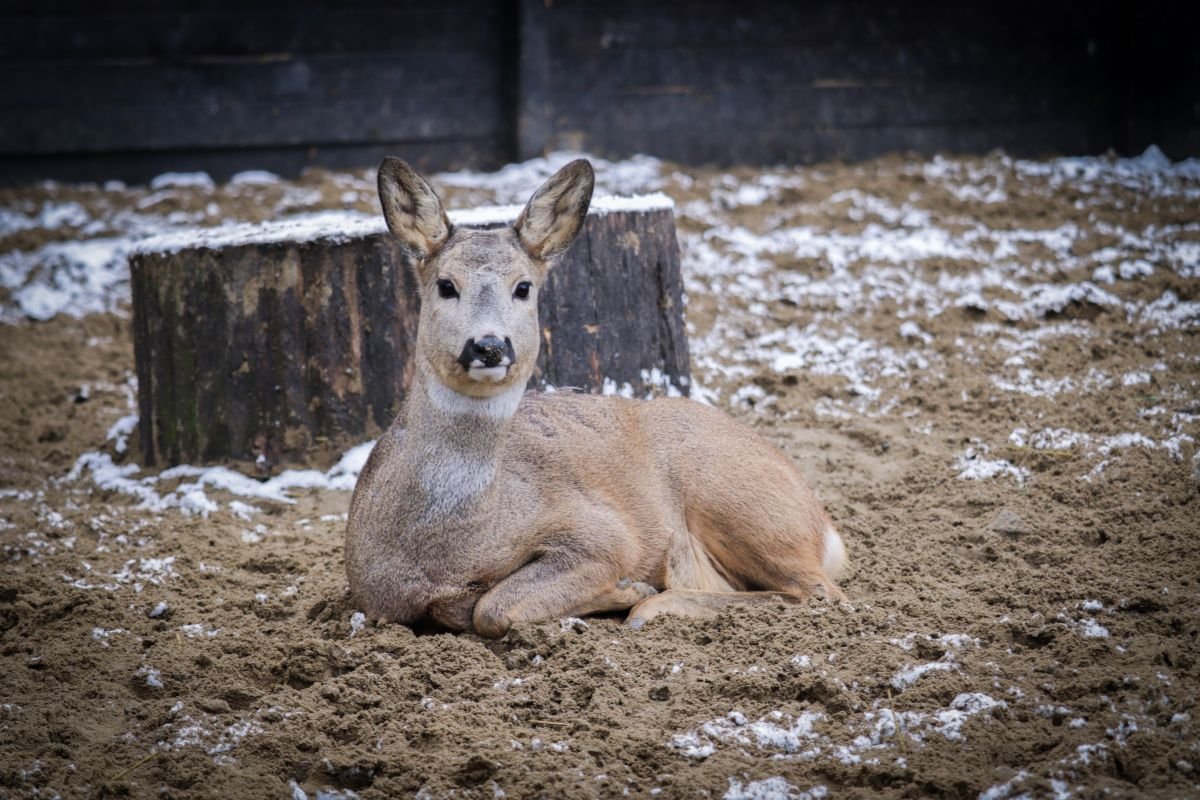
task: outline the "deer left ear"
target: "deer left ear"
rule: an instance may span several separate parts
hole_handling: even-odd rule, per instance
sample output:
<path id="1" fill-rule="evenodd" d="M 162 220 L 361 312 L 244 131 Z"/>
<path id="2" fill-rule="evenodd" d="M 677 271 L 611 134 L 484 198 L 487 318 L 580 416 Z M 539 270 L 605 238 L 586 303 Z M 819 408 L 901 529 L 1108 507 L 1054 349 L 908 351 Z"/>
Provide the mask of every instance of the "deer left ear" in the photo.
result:
<path id="1" fill-rule="evenodd" d="M 378 172 L 378 191 L 387 226 L 416 261 L 423 262 L 439 250 L 449 237 L 452 226 L 439 198 L 425 180 L 403 160 L 390 156 L 383 159 Z"/>
<path id="2" fill-rule="evenodd" d="M 578 159 L 566 165 L 545 182 L 530 199 L 514 226 L 521 244 L 533 258 L 543 261 L 551 261 L 563 253 L 577 236 L 586 217 L 594 187 L 594 171 L 588 160 Z"/>

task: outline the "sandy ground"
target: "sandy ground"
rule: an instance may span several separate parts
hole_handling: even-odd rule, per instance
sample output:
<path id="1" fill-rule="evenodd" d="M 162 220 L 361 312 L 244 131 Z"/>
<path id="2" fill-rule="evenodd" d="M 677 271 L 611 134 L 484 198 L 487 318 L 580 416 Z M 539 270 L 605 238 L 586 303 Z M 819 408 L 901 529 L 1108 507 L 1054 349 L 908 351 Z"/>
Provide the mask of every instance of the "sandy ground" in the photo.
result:
<path id="1" fill-rule="evenodd" d="M 121 440 L 132 430 L 133 366 L 123 254 L 133 239 L 159 230 L 351 207 L 374 213 L 370 176 L 316 173 L 294 183 L 254 175 L 224 187 L 181 176 L 152 187 L 42 185 L 0 192 L 0 495 L 0 797 L 724 797 L 731 798 L 1200 796 L 1197 690 L 1200 685 L 1200 459 L 1200 164 L 1171 165 L 1152 152 L 1138 160 L 885 159 L 861 165 L 723 173 L 680 169 L 646 159 L 597 166 L 607 189 L 661 189 L 677 199 L 697 395 L 761 430 L 801 465 L 845 535 L 851 563 L 842 583 L 851 602 L 730 610 L 711 622 L 661 618 L 636 633 L 610 617 L 521 625 L 499 641 L 366 624 L 348 601 L 341 559 L 348 491 L 291 490 L 289 503 L 229 494 L 191 473 L 145 473 Z M 454 205 L 522 200 L 552 166 L 538 161 L 493 176 L 443 175 L 436 181 Z"/>

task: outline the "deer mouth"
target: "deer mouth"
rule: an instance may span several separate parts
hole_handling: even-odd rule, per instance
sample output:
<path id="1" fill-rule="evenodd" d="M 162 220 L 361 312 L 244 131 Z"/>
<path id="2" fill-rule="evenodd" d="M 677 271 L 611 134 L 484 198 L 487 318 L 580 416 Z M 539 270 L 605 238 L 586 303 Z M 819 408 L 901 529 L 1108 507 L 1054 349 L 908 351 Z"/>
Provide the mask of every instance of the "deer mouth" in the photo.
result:
<path id="1" fill-rule="evenodd" d="M 511 362 L 505 363 L 495 366 L 486 366 L 481 362 L 477 361 L 466 369 L 467 375 L 473 380 L 484 382 L 500 382 L 507 378 L 509 370 L 511 366 Z"/>

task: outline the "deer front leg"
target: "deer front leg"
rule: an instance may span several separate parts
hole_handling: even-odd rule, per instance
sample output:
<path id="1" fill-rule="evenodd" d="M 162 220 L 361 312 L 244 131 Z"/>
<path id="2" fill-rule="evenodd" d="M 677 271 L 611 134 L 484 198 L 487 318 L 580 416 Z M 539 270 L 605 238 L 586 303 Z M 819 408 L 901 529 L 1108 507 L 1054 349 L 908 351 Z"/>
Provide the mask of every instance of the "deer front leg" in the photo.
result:
<path id="1" fill-rule="evenodd" d="M 578 553 L 550 553 L 528 563 L 492 587 L 476 604 L 473 614 L 473 627 L 479 635 L 489 638 L 500 638 L 516 622 L 576 616 L 630 608 L 656 592 L 654 588 L 621 576 L 619 565 L 601 559 L 582 561 Z"/>

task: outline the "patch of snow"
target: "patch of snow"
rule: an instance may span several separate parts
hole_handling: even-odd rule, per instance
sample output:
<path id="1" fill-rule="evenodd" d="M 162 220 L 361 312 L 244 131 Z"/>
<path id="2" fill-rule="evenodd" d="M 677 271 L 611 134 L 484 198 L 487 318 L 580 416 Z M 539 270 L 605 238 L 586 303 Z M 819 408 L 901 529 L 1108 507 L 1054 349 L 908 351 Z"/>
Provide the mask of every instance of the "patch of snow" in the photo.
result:
<path id="1" fill-rule="evenodd" d="M 1030 777 L 1030 773 L 1023 770 L 1017 773 L 1014 777 L 1003 783 L 995 785 L 985 790 L 979 794 L 978 800 L 1008 800 L 1011 798 L 1015 799 L 1013 793 L 1019 790 L 1016 786 Z M 1031 796 L 1023 793 L 1020 797 L 1027 798 Z"/>
<path id="2" fill-rule="evenodd" d="M 1181 301 L 1173 290 L 1168 289 L 1156 300 L 1138 309 L 1131 310 L 1131 317 L 1135 314 L 1144 322 L 1153 326 L 1151 333 L 1159 333 L 1173 329 L 1192 328 L 1200 324 L 1200 301 Z"/>
<path id="3" fill-rule="evenodd" d="M 915 684 L 921 677 L 932 672 L 957 670 L 958 666 L 954 662 L 944 661 L 938 661 L 909 666 L 895 673 L 892 677 L 890 682 L 893 688 L 901 691 Z"/>
<path id="4" fill-rule="evenodd" d="M 155 668 L 144 666 L 138 672 L 138 676 L 144 676 L 147 687 L 160 689 L 165 687 L 161 679 L 161 674 L 159 670 Z"/>
<path id="5" fill-rule="evenodd" d="M 260 170 L 248 170 L 234 174 L 229 180 L 229 184 L 235 186 L 261 186 L 277 184 L 281 182 L 281 178 L 277 175 L 268 171 Z"/>
<path id="6" fill-rule="evenodd" d="M 814 725 L 825 718 L 823 714 L 806 711 L 790 719 L 781 712 L 775 711 L 764 718 L 750 724 L 740 712 L 732 712 L 725 717 L 703 722 L 697 730 L 673 736 L 670 746 L 689 758 L 705 758 L 715 752 L 715 742 L 734 743 L 789 754 L 799 754 L 819 736 L 814 730 Z"/>
<path id="7" fill-rule="evenodd" d="M 211 190 L 215 188 L 215 184 L 211 177 L 205 172 L 169 172 L 158 175 L 150 181 L 150 188 L 155 191 L 170 188 L 192 188 L 204 190 Z"/>
<path id="8" fill-rule="evenodd" d="M 138 424 L 139 418 L 137 414 L 132 414 L 123 417 L 116 421 L 109 429 L 106 435 L 106 441 L 113 441 L 115 451 L 119 454 L 127 452 L 128 438 L 133 432 Z"/>
<path id="9" fill-rule="evenodd" d="M 437 174 L 432 179 L 435 184 L 485 190 L 494 196 L 499 203 L 525 203 L 536 189 L 552 175 L 568 163 L 578 158 L 587 158 L 594 167 L 597 191 L 625 195 L 655 190 L 662 187 L 661 161 L 649 156 L 637 155 L 622 161 L 614 162 L 577 152 L 556 152 L 543 157 L 508 165 L 494 172 L 484 173 L 464 170 Z"/>
<path id="10" fill-rule="evenodd" d="M 1018 483 L 1023 485 L 1029 474 L 1027 469 L 1019 467 L 1004 459 L 985 459 L 986 449 L 981 452 L 970 446 L 955 462 L 955 468 L 958 472 L 958 478 L 965 480 L 984 480 L 1004 475 L 1008 475 L 1014 478 Z"/>
<path id="11" fill-rule="evenodd" d="M 127 630 L 123 628 L 105 629 L 100 627 L 93 627 L 91 634 L 91 638 L 102 643 L 104 646 L 108 646 L 107 639 L 113 635 L 127 633 Z"/>
<path id="12" fill-rule="evenodd" d="M 179 630 L 189 638 L 211 638 L 216 636 L 220 632 L 221 628 L 212 628 L 203 623 L 192 623 L 179 626 Z"/>
<path id="13" fill-rule="evenodd" d="M 244 521 L 249 521 L 253 514 L 260 513 L 262 509 L 253 505 L 234 500 L 229 502 L 229 509 L 235 516 Z"/>
<path id="14" fill-rule="evenodd" d="M 634 387 L 629 383 L 617 384 L 615 380 L 605 377 L 602 382 L 601 393 L 604 396 L 616 396 L 623 397 L 627 399 L 633 399 L 634 395 Z"/>
<path id="15" fill-rule="evenodd" d="M 138 508 L 159 512 L 175 508 L 185 513 L 205 516 L 218 510 L 219 505 L 208 497 L 205 490 L 216 490 L 235 496 L 288 504 L 296 502 L 289 493 L 297 489 L 351 490 L 374 445 L 373 441 L 351 448 L 329 471 L 307 470 L 286 470 L 266 481 L 260 481 L 228 468 L 219 466 L 206 468 L 183 465 L 138 478 L 133 477 L 141 470 L 137 464 L 114 465 L 110 455 L 98 452 L 86 453 L 78 458 L 63 482 L 74 483 L 87 478 L 99 489 L 126 495 L 138 501 Z M 260 509 L 239 501 L 231 501 L 230 510 L 245 519 Z M 160 493 L 157 487 L 163 482 L 187 478 L 170 490 Z"/>
<path id="16" fill-rule="evenodd" d="M 901 324 L 899 330 L 900 336 L 906 339 L 910 339 L 919 340 L 927 344 L 931 342 L 934 337 L 922 330 L 918 324 L 910 320 Z"/>
<path id="17" fill-rule="evenodd" d="M 736 778 L 729 778 L 729 787 L 722 800 L 820 800 L 828 795 L 827 787 L 820 785 L 806 791 L 802 791 L 780 776 L 754 781 L 749 781 L 744 784 Z"/>
<path id="18" fill-rule="evenodd" d="M 939 723 L 934 727 L 935 731 L 951 741 L 964 741 L 962 730 L 968 719 L 978 714 L 1000 708 L 1007 708 L 1007 703 L 981 693 L 965 693 L 957 695 L 951 703 L 950 708 L 936 712 L 931 716 Z"/>
<path id="19" fill-rule="evenodd" d="M 213 249 L 281 243 L 292 244 L 320 241 L 338 243 L 387 234 L 387 227 L 381 215 L 347 210 L 325 210 L 293 215 L 283 219 L 257 223 L 227 223 L 215 227 L 169 231 L 140 241 L 132 248 L 135 253 L 173 253 L 188 249 Z M 589 215 L 600 215 L 621 211 L 670 210 L 674 205 L 670 198 L 660 193 L 634 197 L 595 197 L 589 208 Z M 475 227 L 514 223 L 523 209 L 519 204 L 448 211 L 450 219 L 454 225 Z"/>
<path id="20" fill-rule="evenodd" d="M 129 275 L 126 257 L 131 247 L 130 239 L 123 238 L 95 238 L 91 239 L 48 243 L 33 251 L 9 251 L 0 253 L 0 287 L 9 290 L 12 306 L 0 308 L 0 322 L 14 322 L 25 317 L 37 320 L 48 320 L 61 313 L 76 317 L 116 310 L 127 298 Z"/>

